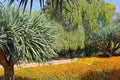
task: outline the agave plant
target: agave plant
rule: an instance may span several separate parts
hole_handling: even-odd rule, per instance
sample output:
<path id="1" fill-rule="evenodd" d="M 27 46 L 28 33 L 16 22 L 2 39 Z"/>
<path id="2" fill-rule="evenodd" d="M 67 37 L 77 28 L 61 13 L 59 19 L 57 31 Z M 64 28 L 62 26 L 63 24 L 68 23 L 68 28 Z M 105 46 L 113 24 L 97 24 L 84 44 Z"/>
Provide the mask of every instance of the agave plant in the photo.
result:
<path id="1" fill-rule="evenodd" d="M 91 37 L 93 42 L 95 42 L 94 46 L 95 44 L 96 46 L 96 47 L 105 53 L 110 57 L 115 53 L 115 51 L 119 49 L 120 47 L 120 37 L 119 39 L 120 35 L 119 36 L 120 32 L 119 34 L 120 30 L 120 24 L 117 24 L 119 25 L 105 27 L 100 29 L 94 33 L 92 37 Z"/>
<path id="2" fill-rule="evenodd" d="M 5 80 L 14 80 L 14 64 L 23 59 L 24 60 L 28 60 L 38 62 L 43 62 L 48 60 L 56 56 L 56 54 L 51 47 L 50 47 L 53 41 L 53 35 L 54 33 L 52 32 L 51 25 L 53 25 L 50 21 L 50 20 L 46 18 L 44 14 L 39 14 L 36 12 L 35 12 L 30 15 L 27 12 L 23 14 L 14 7 L 15 8 L 10 7 L 6 7 L 2 10 L 1 8 L 0 11 L 0 31 L 1 29 L 0 36 L 0 64 L 3 66 L 4 70 Z"/>

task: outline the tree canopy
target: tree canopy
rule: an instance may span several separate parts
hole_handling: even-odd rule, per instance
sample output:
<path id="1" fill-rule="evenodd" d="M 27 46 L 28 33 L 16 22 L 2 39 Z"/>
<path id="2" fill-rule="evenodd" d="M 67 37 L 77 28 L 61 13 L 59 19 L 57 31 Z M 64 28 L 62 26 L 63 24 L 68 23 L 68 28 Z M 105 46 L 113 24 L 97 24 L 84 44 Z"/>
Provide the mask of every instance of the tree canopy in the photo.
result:
<path id="1" fill-rule="evenodd" d="M 62 11 L 61 8 L 58 8 L 57 11 L 53 9 L 52 8 L 52 1 L 48 0 L 47 0 L 47 4 L 44 8 L 44 11 L 45 9 L 48 13 L 49 11 L 53 13 L 51 14 L 55 16 L 56 13 L 56 17 L 60 17 L 57 15 L 61 15 L 62 13 L 62 19 L 67 19 L 69 21 L 70 25 L 71 28 L 72 26 L 72 29 L 78 28 L 78 27 L 82 26 L 86 29 L 88 30 L 86 31 L 95 31 L 99 29 L 99 27 L 101 27 L 102 25 L 102 27 L 110 25 L 114 22 L 112 22 L 112 17 L 115 11 L 115 7 L 114 5 L 109 3 L 105 3 L 104 0 L 98 1 L 100 0 L 91 0 L 93 1 L 85 0 L 80 0 L 74 1 L 74 0 L 70 3 L 72 4 L 70 6 L 69 3 L 65 1 L 62 4 Z"/>
<path id="2" fill-rule="evenodd" d="M 37 11 L 36 13 L 34 12 L 30 15 L 26 12 L 27 13 L 23 14 L 15 9 L 16 8 L 11 8 L 5 7 L 4 10 L 0 9 L 0 28 L 1 32 L 0 33 L 0 42 L 1 42 L 0 46 L 3 51 L 6 52 L 6 57 L 10 56 L 13 62 L 17 62 L 20 59 L 28 59 L 28 60 L 41 62 L 51 58 L 52 57 L 54 57 L 56 55 L 52 49 L 51 50 L 50 46 L 53 41 L 53 37 L 51 25 L 52 23 L 46 18 L 44 14 L 40 15 L 38 15 Z M 6 49 L 7 47 L 7 51 Z"/>

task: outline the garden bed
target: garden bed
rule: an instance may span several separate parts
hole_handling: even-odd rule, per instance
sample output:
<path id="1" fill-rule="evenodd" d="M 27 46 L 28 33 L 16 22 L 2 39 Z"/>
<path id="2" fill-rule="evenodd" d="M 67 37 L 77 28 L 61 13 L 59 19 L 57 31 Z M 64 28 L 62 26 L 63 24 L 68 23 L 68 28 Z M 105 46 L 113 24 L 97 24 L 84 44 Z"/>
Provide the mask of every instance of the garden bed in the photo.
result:
<path id="1" fill-rule="evenodd" d="M 120 57 L 103 58 L 92 57 L 90 58 L 85 58 L 79 59 L 73 62 L 69 63 L 60 64 L 54 65 L 36 66 L 32 67 L 33 66 L 29 67 L 15 67 L 15 72 L 16 80 L 120 80 Z M 1 67 L 0 72 L 0 76 L 4 75 L 3 74 L 3 70 Z M 0 79 L 1 80 L 2 80 L 2 76 Z"/>

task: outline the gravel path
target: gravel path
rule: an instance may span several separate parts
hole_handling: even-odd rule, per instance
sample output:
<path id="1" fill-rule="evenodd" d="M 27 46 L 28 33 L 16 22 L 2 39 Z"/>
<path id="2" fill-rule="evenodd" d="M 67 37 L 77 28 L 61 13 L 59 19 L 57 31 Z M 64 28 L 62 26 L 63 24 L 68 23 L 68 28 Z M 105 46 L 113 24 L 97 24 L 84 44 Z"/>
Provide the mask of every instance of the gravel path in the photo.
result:
<path id="1" fill-rule="evenodd" d="M 31 67 L 38 66 L 51 65 L 55 65 L 60 64 L 69 63 L 73 62 L 77 60 L 77 58 L 72 58 L 74 59 L 70 59 L 60 60 L 55 60 L 44 63 L 45 64 L 33 63 L 25 64 L 15 65 L 15 67 Z M 1 64 L 0 67 L 1 68 L 2 68 Z"/>

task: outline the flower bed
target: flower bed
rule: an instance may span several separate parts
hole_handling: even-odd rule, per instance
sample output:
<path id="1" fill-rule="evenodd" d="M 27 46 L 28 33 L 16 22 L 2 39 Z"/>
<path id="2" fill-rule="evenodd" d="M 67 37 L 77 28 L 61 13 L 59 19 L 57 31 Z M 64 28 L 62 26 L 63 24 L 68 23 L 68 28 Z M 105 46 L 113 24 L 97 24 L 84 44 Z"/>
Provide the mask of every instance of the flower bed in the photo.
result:
<path id="1" fill-rule="evenodd" d="M 85 58 L 79 59 L 76 61 L 71 63 L 55 65 L 51 65 L 32 67 L 24 67 L 26 68 L 15 67 L 15 72 L 16 80 L 120 80 L 120 57 L 103 58 L 99 58 L 93 57 L 91 58 Z M 0 76 L 4 75 L 3 74 L 3 70 L 1 67 L 0 72 Z M 0 79 L 1 80 L 2 80 L 2 76 Z"/>

